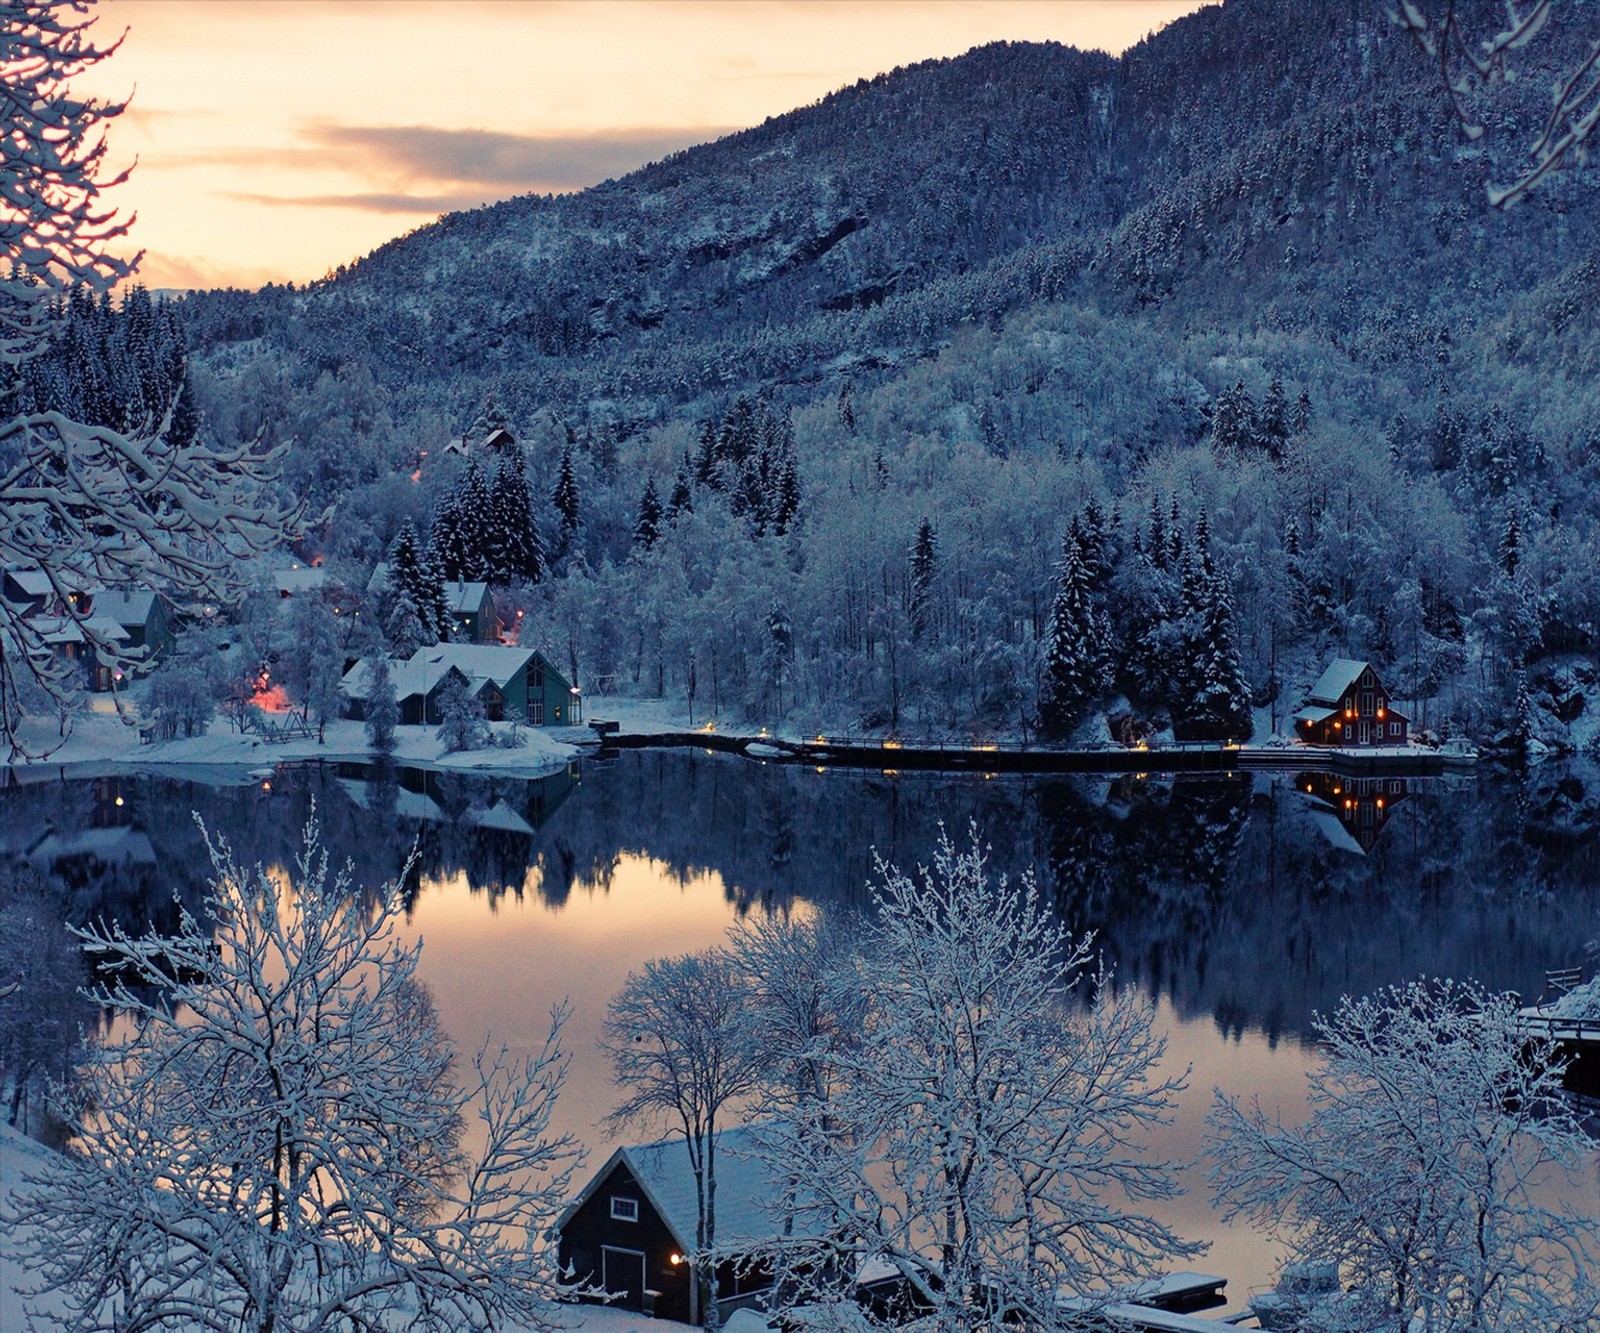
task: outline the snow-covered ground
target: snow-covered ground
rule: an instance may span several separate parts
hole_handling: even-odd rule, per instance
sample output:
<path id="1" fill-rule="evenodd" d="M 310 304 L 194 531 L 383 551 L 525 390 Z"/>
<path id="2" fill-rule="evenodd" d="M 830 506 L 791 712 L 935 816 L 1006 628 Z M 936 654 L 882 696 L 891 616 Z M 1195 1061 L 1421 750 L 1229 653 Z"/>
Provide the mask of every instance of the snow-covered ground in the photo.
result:
<path id="1" fill-rule="evenodd" d="M 142 770 L 192 766 L 209 768 L 234 767 L 250 772 L 300 760 L 369 760 L 373 757 L 363 722 L 339 721 L 328 724 L 323 744 L 314 737 L 271 743 L 254 734 L 240 734 L 218 717 L 205 735 L 141 745 L 137 730 L 112 714 L 97 711 L 75 717 L 71 736 L 59 746 L 55 725 L 40 720 L 24 723 L 22 738 L 31 750 L 50 750 L 47 762 L 12 765 L 20 771 L 44 771 L 54 778 L 62 767 Z M 533 777 L 559 769 L 575 757 L 578 745 L 594 738 L 589 728 L 522 728 L 523 744 L 515 749 L 494 748 L 446 754 L 433 726 L 401 726 L 396 733 L 395 762 L 413 766 L 464 771 L 486 770 Z M 496 724 L 496 733 L 504 733 L 505 724 Z"/>
<path id="2" fill-rule="evenodd" d="M 682 1333 L 685 1326 L 617 1309 L 587 1305 L 571 1305 L 558 1308 L 559 1323 L 576 1333 Z M 0 1329 L 5 1333 L 20 1333 L 29 1327 L 22 1293 L 28 1284 L 28 1273 L 16 1257 L 16 1248 L 26 1227 L 0 1226 Z M 48 1169 L 53 1153 L 0 1123 L 0 1217 L 8 1214 L 24 1176 Z M 48 1295 L 31 1301 L 42 1333 L 60 1318 L 62 1306 Z"/>

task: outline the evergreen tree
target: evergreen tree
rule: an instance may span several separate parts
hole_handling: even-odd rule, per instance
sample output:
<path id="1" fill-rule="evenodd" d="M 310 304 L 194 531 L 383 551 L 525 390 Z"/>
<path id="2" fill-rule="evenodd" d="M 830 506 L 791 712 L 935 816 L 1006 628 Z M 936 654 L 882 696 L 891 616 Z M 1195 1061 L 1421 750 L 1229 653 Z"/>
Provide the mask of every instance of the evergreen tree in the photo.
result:
<path id="1" fill-rule="evenodd" d="M 460 521 L 460 573 L 457 578 L 467 581 L 488 581 L 491 571 L 492 501 L 488 481 L 482 468 L 474 457 L 468 463 L 457 491 L 457 504 Z"/>
<path id="2" fill-rule="evenodd" d="M 532 507 L 532 500 L 520 458 L 505 458 L 497 469 L 490 495 L 490 520 L 487 537 L 490 582 L 503 585 L 517 578 L 536 584 L 544 573 L 544 555 Z"/>
<path id="3" fill-rule="evenodd" d="M 854 436 L 857 424 L 854 402 L 854 393 L 852 381 L 847 376 L 840 389 L 837 405 L 839 420 L 847 435 Z"/>
<path id="4" fill-rule="evenodd" d="M 1498 546 L 1498 555 L 1501 568 L 1508 578 L 1515 578 L 1521 556 L 1522 538 L 1521 529 L 1516 508 L 1512 507 L 1508 510 L 1507 517 L 1500 536 Z"/>
<path id="5" fill-rule="evenodd" d="M 694 503 L 691 479 L 691 461 L 686 450 L 677 472 L 666 512 L 666 517 L 669 524 L 676 524 L 681 514 L 694 511 Z"/>
<path id="6" fill-rule="evenodd" d="M 648 476 L 637 510 L 633 536 L 635 546 L 649 552 L 660 538 L 663 512 L 652 475 Z"/>
<path id="7" fill-rule="evenodd" d="M 914 642 L 920 641 L 930 627 L 933 613 L 933 596 L 937 558 L 937 543 L 931 521 L 925 516 L 921 521 L 910 555 L 910 567 L 908 583 L 908 617 Z"/>
<path id="8" fill-rule="evenodd" d="M 1211 429 L 1212 447 L 1222 454 L 1241 453 L 1254 443 L 1257 435 L 1257 423 L 1255 406 L 1241 378 L 1232 388 L 1219 395 L 1213 414 Z"/>
<path id="9" fill-rule="evenodd" d="M 557 483 L 551 498 L 560 518 L 561 530 L 561 547 L 563 554 L 570 552 L 575 542 L 580 524 L 580 505 L 579 492 L 574 467 L 572 450 L 569 445 L 563 451 L 559 467 Z"/>
<path id="10" fill-rule="evenodd" d="M 1259 443 L 1275 461 L 1282 458 L 1289 433 L 1289 411 L 1283 383 L 1275 374 L 1270 383 L 1261 408 L 1258 432 Z"/>
<path id="11" fill-rule="evenodd" d="M 465 577 L 464 571 L 466 566 L 462 514 L 456 493 L 453 489 L 441 498 L 434 512 L 430 526 L 429 554 L 444 578 L 454 581 Z"/>
<path id="12" fill-rule="evenodd" d="M 1232 596 L 1226 578 L 1214 567 L 1208 548 L 1202 544 L 1198 532 L 1195 547 L 1185 565 L 1183 588 L 1184 603 L 1183 654 L 1173 702 L 1174 722 L 1183 739 L 1241 740 L 1250 736 L 1250 699 L 1238 645 Z"/>
<path id="13" fill-rule="evenodd" d="M 1303 437 L 1309 429 L 1312 412 L 1312 406 L 1308 389 L 1302 388 L 1287 418 L 1287 427 L 1290 437 L 1295 438 Z"/>
<path id="14" fill-rule="evenodd" d="M 408 657 L 419 647 L 440 641 L 442 622 L 435 618 L 435 607 L 433 565 L 420 551 L 415 529 L 409 519 L 402 526 L 388 552 L 388 607 L 384 617 L 384 633 L 399 655 Z"/>
<path id="15" fill-rule="evenodd" d="M 1077 543 L 1068 539 L 1065 543 L 1056 592 L 1048 625 L 1044 671 L 1039 700 L 1040 729 L 1048 739 L 1066 740 L 1104 689 L 1103 648 L 1103 623 L 1089 591 L 1089 577 Z"/>

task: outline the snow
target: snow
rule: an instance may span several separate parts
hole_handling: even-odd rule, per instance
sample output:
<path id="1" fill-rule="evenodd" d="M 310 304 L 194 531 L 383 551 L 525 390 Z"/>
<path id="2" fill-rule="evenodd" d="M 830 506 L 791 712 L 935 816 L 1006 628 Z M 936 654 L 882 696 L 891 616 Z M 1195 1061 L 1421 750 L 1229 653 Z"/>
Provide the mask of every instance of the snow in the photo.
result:
<path id="1" fill-rule="evenodd" d="M 140 745 L 137 730 L 113 716 L 93 713 L 75 718 L 73 735 L 43 762 L 10 765 L 17 777 L 60 778 L 63 768 L 85 768 L 97 772 L 158 770 L 174 774 L 270 769 L 282 763 L 312 760 L 370 762 L 374 757 L 363 723 L 343 720 L 328 723 L 324 745 L 314 736 L 270 744 L 257 735 L 234 733 L 222 719 L 214 719 L 206 735 Z M 492 749 L 446 754 L 433 726 L 398 726 L 393 761 L 402 765 L 454 771 L 492 771 L 513 776 L 541 776 L 561 769 L 577 755 L 578 745 L 593 739 L 586 728 L 522 728 L 523 746 L 513 749 Z M 23 738 L 31 747 L 46 748 L 57 738 L 55 724 L 41 719 L 25 722 Z"/>

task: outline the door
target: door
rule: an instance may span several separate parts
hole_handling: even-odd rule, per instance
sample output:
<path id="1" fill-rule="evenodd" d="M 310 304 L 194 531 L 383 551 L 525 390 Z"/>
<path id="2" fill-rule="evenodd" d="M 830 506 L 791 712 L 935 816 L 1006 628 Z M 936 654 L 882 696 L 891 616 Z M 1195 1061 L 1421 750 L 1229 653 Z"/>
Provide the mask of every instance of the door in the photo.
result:
<path id="1" fill-rule="evenodd" d="M 644 1306 L 645 1274 L 645 1257 L 642 1252 L 608 1246 L 602 1246 L 602 1289 L 619 1298 L 610 1303 L 618 1307 L 634 1311 L 642 1311 Z"/>
<path id="2" fill-rule="evenodd" d="M 1360 744 L 1367 745 L 1371 743 L 1371 723 L 1363 719 L 1359 725 L 1359 740 Z"/>

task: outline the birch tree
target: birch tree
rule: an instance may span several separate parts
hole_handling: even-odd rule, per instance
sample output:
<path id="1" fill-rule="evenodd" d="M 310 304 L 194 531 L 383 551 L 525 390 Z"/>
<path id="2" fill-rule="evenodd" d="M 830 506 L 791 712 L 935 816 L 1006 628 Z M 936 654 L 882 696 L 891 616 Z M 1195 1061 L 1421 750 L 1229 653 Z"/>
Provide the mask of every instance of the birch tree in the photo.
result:
<path id="1" fill-rule="evenodd" d="M 1532 1329 L 1563 1333 L 1596 1328 L 1600 1295 L 1590 1275 L 1600 1257 L 1600 1222 L 1571 1205 L 1551 1204 L 1550 1186 L 1584 1167 L 1593 1147 L 1560 1091 L 1562 1067 L 1547 1047 L 1525 1048 L 1513 1000 L 1464 984 L 1415 982 L 1342 1003 L 1313 1024 L 1325 1050 L 1322 1067 L 1310 1075 L 1309 1117 L 1299 1126 L 1287 1126 L 1258 1106 L 1219 1096 L 1214 1107 L 1211 1181 L 1227 1217 L 1245 1216 L 1288 1245 L 1291 1257 L 1335 1264 L 1348 1293 L 1326 1309 L 1306 1313 L 1306 1330 L 1359 1328 L 1377 1333 L 1504 1333 Z"/>
<path id="2" fill-rule="evenodd" d="M 128 432 L 78 423 L 58 412 L 29 412 L 0 422 L 0 566 L 40 570 L 48 577 L 55 619 L 27 616 L 24 609 L 0 598 L 0 732 L 15 756 L 29 751 L 18 734 L 25 704 L 38 694 L 64 715 L 77 698 L 82 662 L 58 658 L 51 641 L 64 631 L 79 640 L 85 657 L 119 669 L 135 670 L 144 660 L 79 606 L 77 594 L 104 586 L 150 586 L 182 607 L 237 600 L 247 591 L 240 562 L 276 547 L 297 523 L 297 508 L 270 495 L 282 451 L 182 442 L 167 431 L 179 402 L 175 400 Z M 53 298 L 75 288 L 101 293 L 132 272 L 137 260 L 113 257 L 108 248 L 126 237 L 131 223 L 107 204 L 105 194 L 127 176 L 107 168 L 105 128 L 126 105 L 76 96 L 70 82 L 116 50 L 93 40 L 87 0 L 0 0 L 0 373 L 13 370 L 41 352 L 48 342 Z"/>
<path id="3" fill-rule="evenodd" d="M 932 867 L 912 877 L 880 861 L 873 919 L 859 945 L 862 1016 L 859 1042 L 817 1042 L 810 1050 L 827 1068 L 813 1086 L 826 1095 L 782 1098 L 763 1136 L 786 1221 L 767 1249 L 796 1298 L 821 1296 L 864 1261 L 884 1261 L 900 1273 L 942 1333 L 997 1326 L 1002 1319 L 1041 1329 L 1061 1329 L 1089 1316 L 1089 1307 L 1059 1301 L 1063 1288 L 1082 1293 L 1147 1274 L 1162 1259 L 1198 1252 L 1155 1219 L 1133 1211 L 1139 1201 L 1171 1198 L 1178 1190 L 1169 1167 L 1141 1150 L 1139 1134 L 1165 1119 L 1182 1081 L 1158 1075 L 1163 1049 L 1148 1002 L 1113 995 L 1109 977 L 1092 971 L 1089 942 L 1072 938 L 1051 917 L 1031 876 L 1014 886 L 990 875 L 975 832 L 965 851 L 942 835 Z"/>
<path id="4" fill-rule="evenodd" d="M 725 951 L 709 951 L 649 962 L 642 972 L 632 973 L 607 1010 L 604 1047 L 625 1097 L 608 1118 L 613 1126 L 668 1123 L 682 1135 L 696 1187 L 697 1215 L 694 1262 L 700 1314 L 706 1328 L 718 1327 L 716 1264 L 708 1257 L 716 1245 L 716 1154 L 718 1129 L 730 1111 L 757 1089 L 760 1056 L 747 1037 L 743 1019 L 748 993 L 741 974 Z"/>
<path id="5" fill-rule="evenodd" d="M 74 1331 L 152 1329 L 293 1333 L 333 1330 L 546 1328 L 556 1280 L 541 1237 L 560 1205 L 578 1155 L 572 1140 L 549 1133 L 549 1118 L 566 1069 L 559 1010 L 542 1045 L 520 1060 L 483 1048 L 460 1078 L 430 996 L 416 975 L 421 946 L 397 938 L 405 905 L 394 882 L 369 895 L 329 868 L 313 816 L 291 871 L 240 868 L 225 844 L 208 838 L 214 877 L 205 904 L 215 928 L 184 912 L 176 936 L 134 938 L 105 925 L 76 931 L 105 981 L 94 996 L 117 1020 L 112 1038 L 80 1069 L 79 1100 L 61 1109 L 78 1128 L 66 1157 L 24 1186 L 3 1223 L 16 1229 L 33 1297 L 50 1299 L 52 1326 Z M 461 1147 L 469 1113 L 481 1146 L 470 1154 Z"/>

